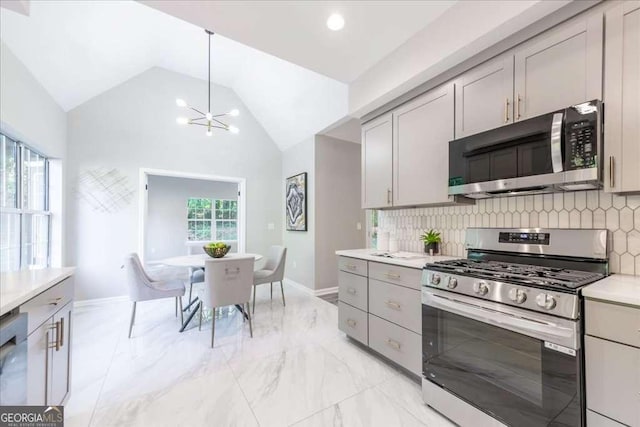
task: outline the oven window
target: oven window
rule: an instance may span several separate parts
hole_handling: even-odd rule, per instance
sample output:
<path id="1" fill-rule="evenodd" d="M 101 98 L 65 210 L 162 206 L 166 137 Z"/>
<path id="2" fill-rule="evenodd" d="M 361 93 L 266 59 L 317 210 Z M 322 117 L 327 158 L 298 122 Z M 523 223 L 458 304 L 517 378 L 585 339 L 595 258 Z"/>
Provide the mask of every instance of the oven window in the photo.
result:
<path id="1" fill-rule="evenodd" d="M 447 389 L 464 400 L 509 425 L 525 426 L 570 425 L 580 425 L 581 416 L 579 362 L 580 356 L 573 356 L 547 349 L 543 341 L 431 307 L 423 304 L 423 367 L 425 378 Z"/>

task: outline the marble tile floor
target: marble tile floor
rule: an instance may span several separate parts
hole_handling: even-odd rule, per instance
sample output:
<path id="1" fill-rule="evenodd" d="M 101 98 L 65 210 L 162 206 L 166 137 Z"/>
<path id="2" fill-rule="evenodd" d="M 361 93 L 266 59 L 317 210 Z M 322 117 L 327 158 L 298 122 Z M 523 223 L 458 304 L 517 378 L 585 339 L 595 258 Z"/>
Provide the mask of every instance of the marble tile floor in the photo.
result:
<path id="1" fill-rule="evenodd" d="M 337 328 L 337 307 L 285 283 L 287 306 L 283 307 L 280 299 L 269 300 L 269 287 L 259 287 L 254 320 L 254 337 L 250 339 L 248 326 L 234 309 L 217 311 L 215 349 L 210 348 L 210 321 L 198 332 L 197 322 L 182 334 L 178 333 L 179 320 L 174 317 L 174 303 L 171 299 L 139 303 L 132 339 L 126 338 L 131 303 L 123 301 L 84 305 L 76 308 L 73 320 L 72 386 L 70 398 L 65 407 L 65 426 L 386 426 L 451 426 L 447 420 L 423 404 L 418 384 L 401 372 L 349 341 Z"/>

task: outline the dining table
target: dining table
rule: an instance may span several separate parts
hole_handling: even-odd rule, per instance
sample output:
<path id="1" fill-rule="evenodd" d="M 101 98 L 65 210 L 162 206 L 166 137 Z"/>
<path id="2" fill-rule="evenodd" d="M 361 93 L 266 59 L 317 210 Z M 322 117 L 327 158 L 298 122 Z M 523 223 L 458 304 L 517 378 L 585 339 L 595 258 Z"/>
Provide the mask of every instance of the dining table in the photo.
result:
<path id="1" fill-rule="evenodd" d="M 159 261 L 161 264 L 173 267 L 181 267 L 195 269 L 204 269 L 206 260 L 219 261 L 223 261 L 233 259 L 245 258 L 249 256 L 253 256 L 255 261 L 262 260 L 263 256 L 259 254 L 247 253 L 229 253 L 221 258 L 214 258 L 205 253 L 200 254 L 194 254 L 167 258 Z M 183 310 L 185 312 L 191 312 L 180 328 L 180 332 L 184 331 L 192 319 L 195 315 L 200 304 L 196 305 L 196 310 L 191 309 L 199 299 L 197 296 L 195 299 L 191 300 Z M 236 307 L 242 314 L 245 318 L 249 318 L 247 314 L 241 306 L 237 304 Z"/>

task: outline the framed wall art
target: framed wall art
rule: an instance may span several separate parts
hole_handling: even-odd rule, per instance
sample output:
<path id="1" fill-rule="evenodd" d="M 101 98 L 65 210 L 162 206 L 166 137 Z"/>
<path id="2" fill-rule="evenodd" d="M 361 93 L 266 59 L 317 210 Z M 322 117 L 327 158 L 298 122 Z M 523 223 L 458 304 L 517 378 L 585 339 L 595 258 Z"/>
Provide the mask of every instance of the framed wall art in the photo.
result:
<path id="1" fill-rule="evenodd" d="M 291 231 L 307 231 L 307 173 L 305 172 L 290 177 L 286 179 L 286 193 L 285 197 L 286 209 L 286 230 Z"/>

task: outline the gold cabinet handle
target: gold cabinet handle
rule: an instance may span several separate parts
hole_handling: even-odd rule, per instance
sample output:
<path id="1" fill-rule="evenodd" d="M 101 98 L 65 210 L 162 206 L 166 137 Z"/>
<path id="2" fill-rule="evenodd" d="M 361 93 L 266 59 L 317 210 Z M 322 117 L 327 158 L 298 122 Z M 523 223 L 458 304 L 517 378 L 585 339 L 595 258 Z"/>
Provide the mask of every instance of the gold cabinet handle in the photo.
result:
<path id="1" fill-rule="evenodd" d="M 355 288 L 349 288 L 348 287 L 347 292 L 352 295 L 356 295 L 356 293 L 357 293 Z"/>
<path id="2" fill-rule="evenodd" d="M 385 303 L 387 306 L 395 310 L 399 310 L 398 311 L 401 309 L 401 305 L 399 303 L 389 300 L 388 299 Z"/>
<path id="3" fill-rule="evenodd" d="M 508 123 L 509 121 L 509 108 L 510 102 L 508 96 L 505 101 L 505 123 Z"/>
<path id="4" fill-rule="evenodd" d="M 55 322 L 55 324 L 51 326 L 49 326 L 49 329 L 55 329 L 55 339 L 54 343 L 50 343 L 48 337 L 49 339 L 49 334 L 47 331 L 47 344 L 48 348 L 55 348 L 56 351 L 59 351 L 60 347 L 60 333 L 59 322 Z"/>
<path id="5" fill-rule="evenodd" d="M 520 94 L 517 95 L 516 110 L 516 118 L 518 121 L 521 117 L 520 110 L 521 97 Z"/>
<path id="6" fill-rule="evenodd" d="M 400 274 L 389 272 L 385 273 L 385 275 L 387 278 L 394 279 L 400 279 Z"/>
<path id="7" fill-rule="evenodd" d="M 615 164 L 614 157 L 610 155 L 609 162 L 609 170 L 610 186 L 612 189 L 615 185 Z"/>
<path id="8" fill-rule="evenodd" d="M 401 348 L 401 344 L 398 342 L 392 339 L 388 338 L 387 341 L 386 340 L 388 346 L 396 350 L 400 350 Z"/>
<path id="9" fill-rule="evenodd" d="M 60 321 L 60 326 L 59 343 L 59 347 L 63 347 L 64 345 L 64 318 L 61 318 Z"/>
<path id="10" fill-rule="evenodd" d="M 355 328 L 355 327 L 357 323 L 354 319 L 347 319 L 347 323 L 350 327 Z"/>
<path id="11" fill-rule="evenodd" d="M 390 204 L 392 203 L 392 191 L 393 190 L 389 189 L 387 191 L 387 203 Z"/>
<path id="12" fill-rule="evenodd" d="M 356 270 L 357 266 L 356 268 L 356 265 L 351 264 L 347 264 L 346 267 L 347 269 L 352 270 Z"/>

